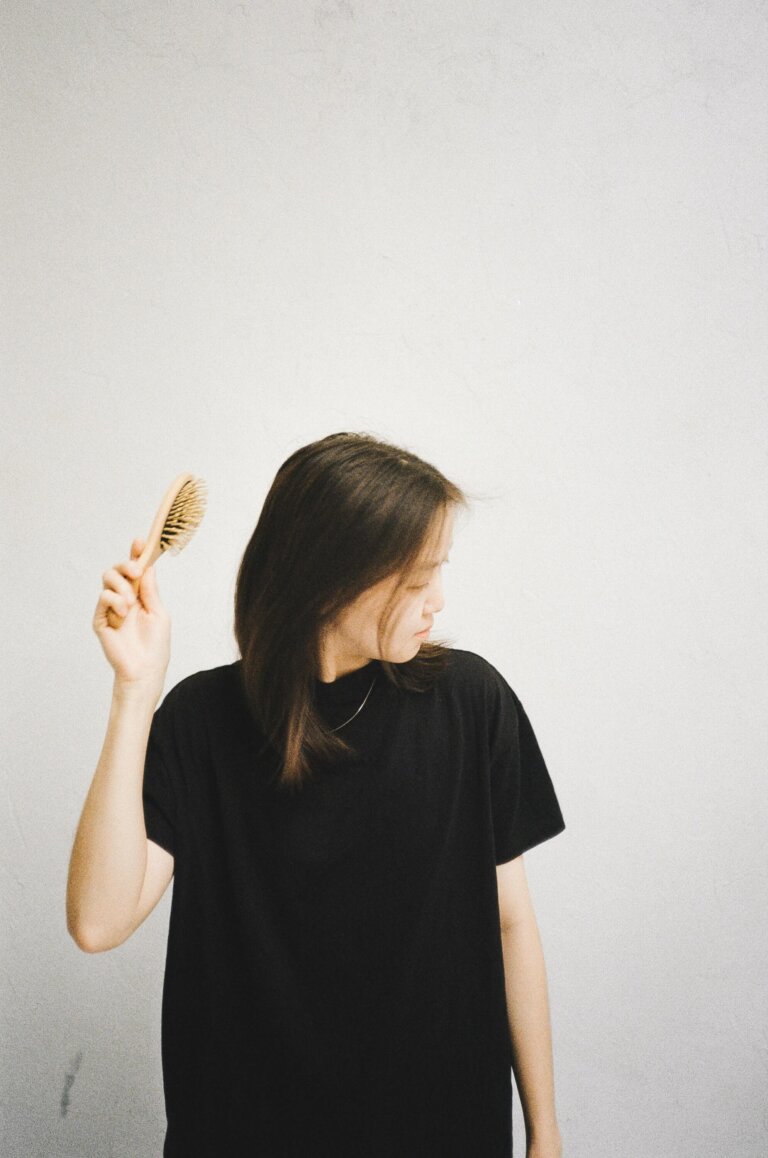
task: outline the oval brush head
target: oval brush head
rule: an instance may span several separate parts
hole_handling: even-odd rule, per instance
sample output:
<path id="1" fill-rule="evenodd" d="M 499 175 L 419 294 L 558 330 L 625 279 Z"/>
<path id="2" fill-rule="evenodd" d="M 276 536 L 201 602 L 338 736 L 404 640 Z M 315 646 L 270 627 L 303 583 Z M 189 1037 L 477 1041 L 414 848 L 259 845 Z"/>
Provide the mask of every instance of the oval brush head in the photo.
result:
<path id="1" fill-rule="evenodd" d="M 207 497 L 207 485 L 204 480 L 187 473 L 178 476 L 167 490 L 158 509 L 143 550 L 137 561 L 140 568 L 139 574 L 131 581 L 134 591 L 138 594 L 141 577 L 146 569 L 154 564 L 161 554 L 168 551 L 176 555 L 187 545 L 200 523 L 205 512 Z M 118 629 L 125 620 L 110 608 L 107 612 L 107 619 L 110 626 Z"/>

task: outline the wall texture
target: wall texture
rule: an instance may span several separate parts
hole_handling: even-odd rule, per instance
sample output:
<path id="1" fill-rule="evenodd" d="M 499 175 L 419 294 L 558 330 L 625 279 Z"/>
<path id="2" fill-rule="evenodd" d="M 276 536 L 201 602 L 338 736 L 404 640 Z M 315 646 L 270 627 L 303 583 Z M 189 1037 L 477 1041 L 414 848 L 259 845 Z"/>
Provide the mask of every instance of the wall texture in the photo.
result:
<path id="1" fill-rule="evenodd" d="M 3 806 L 0 812 L 3 1154 L 26 1157 L 157 1156 L 165 1127 L 160 1062 L 160 1002 L 170 891 L 133 938 L 109 954 L 83 955 L 65 932 L 64 896 L 70 845 L 104 737 L 112 676 L 90 626 L 104 570 L 126 556 L 173 476 L 188 469 L 209 481 L 209 511 L 185 553 L 158 564 L 159 587 L 174 620 L 169 688 L 189 672 L 236 659 L 231 620 L 235 570 L 275 470 L 293 449 L 334 430 L 368 430 L 407 444 L 467 487 L 488 493 L 455 541 L 440 628 L 502 669 L 528 707 L 566 814 L 567 833 L 526 858 L 550 976 L 558 1111 L 566 1158 L 757 1158 L 766 1154 L 766 683 L 764 571 L 766 559 L 766 6 L 756 1 L 612 0 L 251 2 L 10 1 L 2 9 L 3 429 Z"/>

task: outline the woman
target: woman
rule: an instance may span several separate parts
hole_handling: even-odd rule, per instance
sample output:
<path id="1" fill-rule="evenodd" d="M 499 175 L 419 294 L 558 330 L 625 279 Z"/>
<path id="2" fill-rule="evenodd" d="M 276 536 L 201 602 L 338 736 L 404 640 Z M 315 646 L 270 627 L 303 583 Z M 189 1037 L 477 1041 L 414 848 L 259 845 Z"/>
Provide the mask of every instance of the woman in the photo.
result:
<path id="1" fill-rule="evenodd" d="M 170 652 L 170 623 L 150 567 L 135 599 L 130 582 L 143 541 L 133 541 L 132 558 L 107 571 L 92 625 L 116 674 L 107 736 L 74 842 L 67 893 L 68 928 L 82 950 L 99 953 L 122 943 L 139 927 L 174 877 L 162 1010 L 162 1055 L 167 1123 L 163 1155 L 208 1158 L 245 1154 L 274 1158 L 508 1158 L 512 1153 L 512 1067 L 520 1093 L 531 1157 L 558 1158 L 561 1148 L 555 1114 L 545 972 L 536 923 L 525 883 L 522 853 L 565 829 L 552 783 L 523 706 L 503 676 L 482 656 L 427 639 L 443 604 L 442 567 L 448 560 L 457 513 L 468 509 L 467 495 L 417 455 L 367 434 L 338 433 L 296 450 L 277 472 L 237 575 L 234 628 L 240 659 L 185 677 L 160 701 Z M 118 632 L 106 623 L 110 606 L 126 620 Z"/>

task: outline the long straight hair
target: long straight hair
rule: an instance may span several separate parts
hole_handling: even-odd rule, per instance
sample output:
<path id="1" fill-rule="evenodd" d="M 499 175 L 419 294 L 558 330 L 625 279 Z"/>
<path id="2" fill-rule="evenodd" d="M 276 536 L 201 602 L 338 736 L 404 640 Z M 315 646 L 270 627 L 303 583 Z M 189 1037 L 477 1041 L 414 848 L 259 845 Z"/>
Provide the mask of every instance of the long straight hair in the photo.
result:
<path id="1" fill-rule="evenodd" d="M 321 638 L 338 614 L 370 587 L 399 572 L 397 583 L 378 623 L 377 641 L 382 656 L 387 627 L 410 572 L 428 545 L 439 541 L 449 510 L 469 507 L 470 495 L 412 452 L 369 433 L 334 433 L 294 451 L 278 470 L 240 563 L 236 581 L 234 631 L 241 657 L 241 683 L 250 715 L 283 760 L 278 785 L 295 790 L 310 776 L 317 761 L 339 761 L 355 754 L 355 749 L 328 728 L 314 705 L 314 681 L 320 672 Z M 386 677 L 396 688 L 423 693 L 449 661 L 450 647 L 439 641 L 424 642 L 415 656 L 403 665 L 380 661 Z"/>

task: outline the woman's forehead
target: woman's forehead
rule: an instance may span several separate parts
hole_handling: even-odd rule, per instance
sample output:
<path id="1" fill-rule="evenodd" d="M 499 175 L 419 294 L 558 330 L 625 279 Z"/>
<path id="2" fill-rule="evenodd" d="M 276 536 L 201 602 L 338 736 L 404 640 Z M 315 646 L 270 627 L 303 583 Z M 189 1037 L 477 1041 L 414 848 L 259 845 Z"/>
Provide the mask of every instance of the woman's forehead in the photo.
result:
<path id="1" fill-rule="evenodd" d="M 418 561 L 419 566 L 430 568 L 441 564 L 452 546 L 454 527 L 454 519 L 453 512 L 449 512 L 441 526 L 437 526 L 429 537 Z"/>

